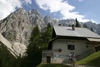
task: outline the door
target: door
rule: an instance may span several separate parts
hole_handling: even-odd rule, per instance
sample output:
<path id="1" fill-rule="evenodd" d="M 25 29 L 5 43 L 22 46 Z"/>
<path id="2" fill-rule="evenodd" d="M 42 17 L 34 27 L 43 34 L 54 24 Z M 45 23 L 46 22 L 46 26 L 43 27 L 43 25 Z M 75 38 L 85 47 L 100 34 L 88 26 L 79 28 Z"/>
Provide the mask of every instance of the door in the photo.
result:
<path id="1" fill-rule="evenodd" d="M 98 47 L 95 47 L 95 51 L 98 52 L 99 51 Z"/>
<path id="2" fill-rule="evenodd" d="M 47 63 L 51 63 L 51 57 L 49 56 L 47 56 Z"/>

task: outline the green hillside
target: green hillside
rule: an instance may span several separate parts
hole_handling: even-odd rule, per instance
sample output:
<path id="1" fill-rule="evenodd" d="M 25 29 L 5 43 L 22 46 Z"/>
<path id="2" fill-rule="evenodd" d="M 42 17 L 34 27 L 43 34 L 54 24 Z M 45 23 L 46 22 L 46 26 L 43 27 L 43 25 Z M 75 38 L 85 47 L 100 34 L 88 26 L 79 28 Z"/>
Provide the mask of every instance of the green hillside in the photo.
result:
<path id="1" fill-rule="evenodd" d="M 41 64 L 36 67 L 72 67 L 70 66 L 69 66 L 61 64 L 52 64 L 49 63 L 45 64 Z"/>
<path id="2" fill-rule="evenodd" d="M 84 59 L 80 60 L 81 61 L 76 62 L 76 64 L 87 65 L 100 66 L 100 51 L 98 52 L 96 52 L 92 54 Z"/>

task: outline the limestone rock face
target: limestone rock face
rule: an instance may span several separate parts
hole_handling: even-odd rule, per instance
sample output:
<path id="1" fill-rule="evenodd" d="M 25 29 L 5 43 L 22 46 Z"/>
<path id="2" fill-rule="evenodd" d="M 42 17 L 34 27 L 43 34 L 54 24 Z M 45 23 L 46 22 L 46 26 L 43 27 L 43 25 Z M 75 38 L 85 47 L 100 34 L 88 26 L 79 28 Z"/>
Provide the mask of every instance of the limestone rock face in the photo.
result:
<path id="1" fill-rule="evenodd" d="M 22 8 L 18 10 L 13 13 L 3 20 L 1 21 L 0 26 L 1 27 L 0 30 L 2 34 L 6 39 L 7 37 L 7 41 L 8 40 L 13 44 L 15 43 L 13 42 L 18 42 L 24 44 L 28 44 L 27 40 L 29 39 L 29 35 L 27 34 L 30 34 L 32 25 L 31 24 L 29 21 L 28 15 L 26 15 L 26 11 Z"/>
<path id="2" fill-rule="evenodd" d="M 70 24 L 71 25 L 76 23 L 74 19 L 69 19 L 65 20 L 61 20 L 58 22 L 64 26 L 68 26 Z"/>
<path id="3" fill-rule="evenodd" d="M 21 8 L 12 13 L 4 19 L 0 21 L 0 32 L 3 36 L 4 37 L 7 39 L 7 42 L 6 41 L 2 41 L 10 50 L 11 48 L 11 52 L 12 50 L 16 55 L 23 54 L 25 52 L 27 44 L 28 45 L 29 45 L 29 41 L 28 43 L 31 33 L 32 29 L 37 25 L 38 25 L 40 31 L 44 31 L 44 29 L 46 26 L 42 17 L 38 10 L 34 9 L 28 12 L 26 12 L 24 8 Z M 7 43 L 8 41 L 9 43 L 8 45 Z"/>
<path id="4" fill-rule="evenodd" d="M 59 20 L 55 18 L 52 18 L 48 15 L 44 17 L 44 21 L 46 25 L 49 23 L 53 26 L 58 25 L 59 24 Z"/>
<path id="5" fill-rule="evenodd" d="M 15 42 L 18 42 L 23 44 L 28 45 L 28 41 L 32 30 L 34 26 L 38 25 L 39 29 L 42 31 L 46 25 L 45 24 L 42 17 L 38 11 L 39 10 L 34 9 L 28 12 L 26 12 L 24 8 L 21 8 L 17 10 L 6 18 L 1 21 L 0 24 L 0 33 L 8 40 L 13 44 L 15 44 Z"/>
<path id="6" fill-rule="evenodd" d="M 46 27 L 46 26 L 42 17 L 42 16 L 37 9 L 34 9 L 28 12 L 27 13 L 29 17 L 29 20 L 33 26 L 39 25 L 38 26 L 40 31 L 43 31 L 44 27 Z"/>
<path id="7" fill-rule="evenodd" d="M 0 34 L 0 42 L 2 42 L 12 54 L 16 57 L 20 55 L 23 56 L 26 50 L 26 45 L 19 43 L 12 44 L 6 39 L 1 35 L 1 32 Z"/>
<path id="8" fill-rule="evenodd" d="M 87 28 L 91 30 L 92 27 L 93 29 L 93 31 L 98 34 L 100 34 L 98 31 L 99 31 L 99 25 L 95 23 L 93 23 L 89 21 L 90 22 L 86 22 L 85 24 L 87 27 Z"/>

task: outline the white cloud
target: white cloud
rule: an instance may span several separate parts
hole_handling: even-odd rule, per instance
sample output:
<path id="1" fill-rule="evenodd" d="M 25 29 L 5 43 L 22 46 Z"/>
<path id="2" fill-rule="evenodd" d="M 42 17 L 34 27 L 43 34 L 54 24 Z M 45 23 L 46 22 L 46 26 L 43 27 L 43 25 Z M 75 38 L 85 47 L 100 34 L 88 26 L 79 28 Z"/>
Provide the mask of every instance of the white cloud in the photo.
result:
<path id="1" fill-rule="evenodd" d="M 94 23 L 99 24 L 97 22 L 92 19 L 89 21 L 93 21 L 91 22 Z"/>
<path id="2" fill-rule="evenodd" d="M 4 18 L 12 12 L 16 10 L 16 8 L 21 8 L 23 4 L 26 4 L 27 5 L 32 3 L 31 0 L 0 0 L 0 20 Z"/>
<path id="3" fill-rule="evenodd" d="M 46 10 L 44 11 L 50 10 L 51 13 L 56 12 L 60 12 L 60 13 L 62 16 L 61 20 L 62 19 L 70 19 L 68 18 L 75 19 L 76 18 L 80 21 L 84 22 L 89 21 L 88 19 L 84 19 L 85 16 L 83 15 L 79 15 L 79 13 L 77 12 L 71 12 L 76 8 L 73 6 L 68 4 L 68 2 L 63 0 L 35 0 L 35 1 L 41 9 Z M 78 0 L 81 1 L 83 0 Z"/>

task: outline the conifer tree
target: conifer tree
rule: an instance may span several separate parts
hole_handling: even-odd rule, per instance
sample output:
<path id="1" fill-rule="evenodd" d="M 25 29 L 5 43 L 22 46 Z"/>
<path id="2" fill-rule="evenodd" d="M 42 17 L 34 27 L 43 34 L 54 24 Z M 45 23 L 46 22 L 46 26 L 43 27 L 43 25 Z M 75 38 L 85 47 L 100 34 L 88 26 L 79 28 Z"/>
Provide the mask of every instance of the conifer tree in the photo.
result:
<path id="1" fill-rule="evenodd" d="M 48 23 L 46 31 L 41 33 L 41 36 L 42 40 L 41 38 L 42 42 L 43 46 L 42 44 L 43 49 L 47 49 L 48 45 L 48 42 L 51 40 L 52 36 L 52 28 L 50 24 L 51 23 Z"/>
<path id="2" fill-rule="evenodd" d="M 91 26 L 91 31 L 94 32 L 92 27 Z"/>
<path id="3" fill-rule="evenodd" d="M 75 22 L 76 20 L 76 27 L 81 27 L 81 26 L 78 21 L 76 17 Z"/>
<path id="4" fill-rule="evenodd" d="M 37 24 L 34 29 L 32 31 L 31 36 L 29 42 L 29 46 L 27 48 L 26 55 L 27 53 L 26 59 L 25 57 L 27 64 L 26 62 L 27 66 L 32 67 L 38 65 L 41 61 L 41 53 L 42 53 L 40 48 L 39 50 L 40 41 L 39 43 L 40 39 L 40 32 Z"/>

